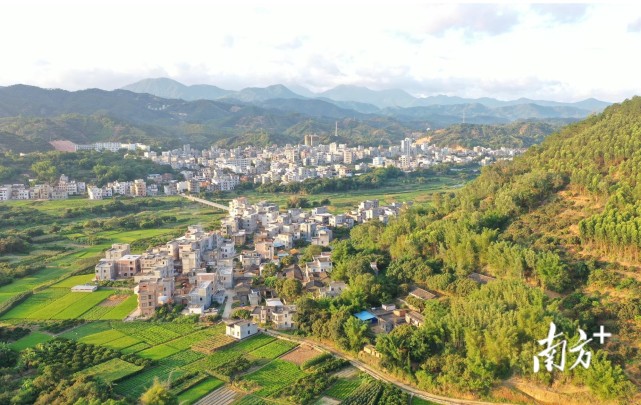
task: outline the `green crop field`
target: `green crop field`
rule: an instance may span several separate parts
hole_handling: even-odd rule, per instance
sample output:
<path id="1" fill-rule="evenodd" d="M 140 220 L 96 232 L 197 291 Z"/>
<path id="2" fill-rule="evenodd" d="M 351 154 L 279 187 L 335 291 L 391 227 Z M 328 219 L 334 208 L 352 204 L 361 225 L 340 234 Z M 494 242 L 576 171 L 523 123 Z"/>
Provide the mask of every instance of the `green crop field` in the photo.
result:
<path id="1" fill-rule="evenodd" d="M 86 369 L 76 374 L 79 375 L 85 375 L 98 377 L 106 382 L 111 383 L 122 379 L 141 370 L 143 367 L 128 362 L 118 358 L 116 358 Z"/>
<path id="2" fill-rule="evenodd" d="M 133 337 L 129 336 L 123 336 L 123 337 L 113 340 L 102 345 L 116 350 L 120 350 L 142 343 L 141 341 Z"/>
<path id="3" fill-rule="evenodd" d="M 79 342 L 90 344 L 99 345 L 104 345 L 115 340 L 123 338 L 128 336 L 117 330 L 106 330 L 101 332 L 83 337 L 79 339 Z"/>
<path id="4" fill-rule="evenodd" d="M 277 359 L 272 361 L 262 368 L 255 372 L 243 377 L 244 380 L 253 381 L 257 383 L 261 388 L 253 394 L 258 396 L 265 397 L 273 396 L 285 387 L 293 383 L 306 374 L 292 363 Z"/>
<path id="5" fill-rule="evenodd" d="M 180 349 L 175 348 L 167 344 L 160 344 L 162 345 L 155 346 L 137 353 L 140 357 L 156 360 L 162 359 L 176 353 L 180 351 Z"/>
<path id="6" fill-rule="evenodd" d="M 10 344 L 10 346 L 13 350 L 18 351 L 33 347 L 40 343 L 44 343 L 54 338 L 52 336 L 44 333 L 36 332 L 32 332 L 32 333 Z"/>
<path id="7" fill-rule="evenodd" d="M 276 340 L 276 338 L 263 334 L 259 334 L 250 337 L 238 342 L 217 350 L 212 354 L 195 363 L 193 363 L 189 369 L 193 371 L 211 370 L 220 365 L 255 350 Z"/>
<path id="8" fill-rule="evenodd" d="M 325 391 L 324 395 L 340 400 L 346 399 L 362 384 L 362 380 L 358 378 L 352 379 L 340 379 L 333 384 L 329 389 Z"/>
<path id="9" fill-rule="evenodd" d="M 68 331 L 59 336 L 67 339 L 78 340 L 88 336 L 109 330 L 113 329 L 109 322 L 92 322 L 75 328 Z"/>
<path id="10" fill-rule="evenodd" d="M 201 398 L 206 395 L 220 387 L 225 384 L 223 381 L 210 377 L 192 387 L 178 395 L 178 403 L 186 405 L 190 405 L 196 402 Z"/>
<path id="11" fill-rule="evenodd" d="M 127 354 L 136 353 L 140 351 L 144 350 L 150 347 L 151 346 L 143 342 L 141 342 L 125 348 L 121 350 L 123 354 Z"/>
<path id="12" fill-rule="evenodd" d="M 253 351 L 249 352 L 249 356 L 262 359 L 274 359 L 280 356 L 294 348 L 298 346 L 298 344 L 291 342 L 283 340 L 276 340 L 261 347 Z"/>
<path id="13" fill-rule="evenodd" d="M 94 280 L 95 276 L 92 274 L 84 274 L 82 275 L 72 276 L 51 286 L 54 288 L 69 288 L 73 287 L 77 285 L 86 284 Z"/>
<path id="14" fill-rule="evenodd" d="M 80 300 L 76 301 L 69 307 L 53 316 L 51 319 L 75 319 L 80 317 L 84 313 L 97 305 L 115 292 L 113 291 L 102 291 L 100 290 L 92 293 L 70 293 L 73 294 L 83 294 L 84 296 Z"/>
<path id="15" fill-rule="evenodd" d="M 132 295 L 124 301 L 118 305 L 114 307 L 100 318 L 100 319 L 105 320 L 121 320 L 128 316 L 132 312 L 137 308 L 137 295 Z"/>

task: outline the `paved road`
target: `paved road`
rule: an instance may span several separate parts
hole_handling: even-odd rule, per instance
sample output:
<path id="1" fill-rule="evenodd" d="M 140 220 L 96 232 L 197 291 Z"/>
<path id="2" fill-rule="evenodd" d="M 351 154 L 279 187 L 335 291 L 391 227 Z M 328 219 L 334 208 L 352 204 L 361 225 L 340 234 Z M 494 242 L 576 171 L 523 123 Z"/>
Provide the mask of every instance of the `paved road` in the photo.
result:
<path id="1" fill-rule="evenodd" d="M 329 352 L 338 357 L 348 360 L 355 367 L 377 379 L 392 383 L 412 395 L 435 403 L 449 405 L 455 404 L 470 405 L 491 405 L 492 403 L 470 400 L 451 398 L 425 392 L 408 385 L 393 377 L 384 374 L 380 371 L 364 363 L 350 355 L 340 352 L 333 348 L 318 342 L 307 339 L 285 334 L 271 330 L 267 330 L 266 333 L 279 338 L 296 342 L 303 342 L 323 351 Z"/>
<path id="2" fill-rule="evenodd" d="M 227 206 L 219 204 L 206 200 L 192 196 L 187 195 L 183 194 L 180 194 L 181 196 L 190 200 L 196 202 L 210 206 L 216 208 L 227 211 L 230 211 L 230 208 Z"/>
<path id="3" fill-rule="evenodd" d="M 232 311 L 232 305 L 233 297 L 235 293 L 233 289 L 226 289 L 226 296 L 225 307 L 222 314 L 222 318 L 225 319 L 229 319 L 231 315 Z"/>

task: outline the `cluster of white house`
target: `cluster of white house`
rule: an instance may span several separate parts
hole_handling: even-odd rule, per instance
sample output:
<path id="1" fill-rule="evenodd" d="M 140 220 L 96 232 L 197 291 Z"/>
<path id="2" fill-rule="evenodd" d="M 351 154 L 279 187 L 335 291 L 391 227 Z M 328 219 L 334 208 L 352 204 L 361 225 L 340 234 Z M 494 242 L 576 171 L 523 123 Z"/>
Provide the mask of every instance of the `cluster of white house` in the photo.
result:
<path id="1" fill-rule="evenodd" d="M 29 187 L 22 184 L 9 184 L 0 186 L 0 201 L 7 200 L 59 200 L 66 199 L 72 195 L 83 195 L 86 191 L 86 184 L 83 182 L 79 182 L 69 179 L 69 177 L 63 174 L 55 185 L 43 184 L 39 184 Z"/>
<path id="2" fill-rule="evenodd" d="M 188 303 L 190 313 L 201 313 L 212 305 L 215 300 L 221 304 L 224 299 L 224 289 L 232 286 L 232 261 L 220 260 L 216 253 L 223 251 L 234 252 L 234 245 L 228 245 L 219 233 L 203 231 L 201 225 L 189 226 L 185 235 L 170 241 L 163 245 L 152 248 L 139 255 L 131 254 L 129 244 L 114 244 L 95 267 L 95 279 L 101 281 L 105 280 L 132 279 L 137 283 L 135 291 L 138 295 L 138 307 L 142 316 L 152 315 L 157 306 L 169 302 Z M 208 272 L 216 263 L 218 271 Z M 232 252 L 228 257 L 234 257 Z"/>
<path id="3" fill-rule="evenodd" d="M 295 241 L 301 240 L 326 247 L 332 241 L 332 227 L 350 227 L 357 223 L 375 219 L 385 219 L 400 212 L 401 204 L 380 207 L 377 200 L 364 201 L 352 212 L 336 215 L 328 213 L 326 207 L 319 207 L 307 212 L 299 209 L 291 209 L 281 213 L 277 205 L 265 202 L 250 204 L 246 198 L 241 197 L 230 201 L 230 215 L 222 220 L 221 230 L 205 232 L 200 225 L 189 226 L 185 235 L 139 254 L 132 254 L 129 244 L 114 244 L 95 267 L 95 279 L 99 281 L 130 279 L 135 280 L 139 314 L 144 317 L 152 315 L 158 306 L 170 302 L 186 304 L 188 313 L 203 314 L 215 302 L 222 304 L 226 297 L 234 303 L 250 309 L 255 322 L 272 325 L 276 328 L 287 329 L 295 327 L 293 319 L 296 307 L 283 303 L 269 287 L 254 285 L 253 279 L 262 274 L 267 264 L 272 263 L 280 266 L 282 258 L 289 255 Z M 277 277 L 299 280 L 307 291 L 321 297 L 336 297 L 347 288 L 346 283 L 330 281 L 329 274 L 332 270 L 331 253 L 324 252 L 302 265 L 292 265 L 277 272 Z M 254 248 L 237 253 L 236 246 L 251 244 Z"/>
<path id="4" fill-rule="evenodd" d="M 212 191 L 231 189 L 241 181 L 249 181 L 259 184 L 300 182 L 308 179 L 317 178 L 347 177 L 365 172 L 374 167 L 397 167 L 407 171 L 411 171 L 441 163 L 467 163 L 477 161 L 484 165 L 498 159 L 508 159 L 523 152 L 522 149 L 503 148 L 496 150 L 479 147 L 471 149 L 439 147 L 427 143 L 417 144 L 411 137 L 401 141 L 400 145 L 369 147 L 358 146 L 352 147 L 334 142 L 329 144 L 319 144 L 317 135 L 307 135 L 304 145 L 273 146 L 262 148 L 252 147 L 225 149 L 214 147 L 200 151 L 186 145 L 181 149 L 163 152 L 159 155 L 155 152 L 149 152 L 144 155 L 158 163 L 169 164 L 176 169 L 185 169 L 192 174 L 190 178 L 200 182 L 200 189 Z"/>

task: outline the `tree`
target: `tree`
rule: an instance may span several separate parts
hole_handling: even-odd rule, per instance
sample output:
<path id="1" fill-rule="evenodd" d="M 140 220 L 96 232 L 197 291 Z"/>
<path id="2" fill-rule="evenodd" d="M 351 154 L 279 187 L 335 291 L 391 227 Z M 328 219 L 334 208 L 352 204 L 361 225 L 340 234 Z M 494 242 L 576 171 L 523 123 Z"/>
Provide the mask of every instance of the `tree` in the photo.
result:
<path id="1" fill-rule="evenodd" d="M 345 323 L 343 327 L 345 333 L 347 349 L 356 352 L 360 351 L 365 344 L 369 343 L 369 328 L 366 323 L 361 321 L 353 316 L 351 316 Z"/>
<path id="2" fill-rule="evenodd" d="M 278 291 L 277 291 L 279 295 L 289 302 L 293 301 L 301 295 L 302 291 L 302 285 L 300 281 L 296 279 L 287 279 L 283 281 L 283 282 Z"/>
<path id="3" fill-rule="evenodd" d="M 156 377 L 152 385 L 140 398 L 141 403 L 144 405 L 178 405 L 178 400 L 176 396 L 170 392 L 168 382 L 163 383 Z"/>
<path id="4" fill-rule="evenodd" d="M 16 364 L 18 357 L 18 353 L 11 349 L 7 343 L 0 342 L 0 368 L 12 367 Z"/>

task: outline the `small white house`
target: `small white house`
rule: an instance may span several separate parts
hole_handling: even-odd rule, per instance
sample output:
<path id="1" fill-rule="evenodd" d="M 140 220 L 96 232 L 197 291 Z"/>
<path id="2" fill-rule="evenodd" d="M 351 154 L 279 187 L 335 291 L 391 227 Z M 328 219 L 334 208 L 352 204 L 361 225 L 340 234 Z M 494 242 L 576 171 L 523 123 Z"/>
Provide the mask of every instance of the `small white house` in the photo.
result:
<path id="1" fill-rule="evenodd" d="M 257 334 L 258 332 L 257 324 L 253 322 L 246 320 L 239 320 L 233 321 L 226 322 L 226 334 L 236 339 L 241 340 L 250 336 Z"/>
<path id="2" fill-rule="evenodd" d="M 77 285 L 71 288 L 72 293 L 73 292 L 85 292 L 89 293 L 94 292 L 98 289 L 98 286 L 94 285 L 90 285 L 84 284 L 82 285 Z"/>

